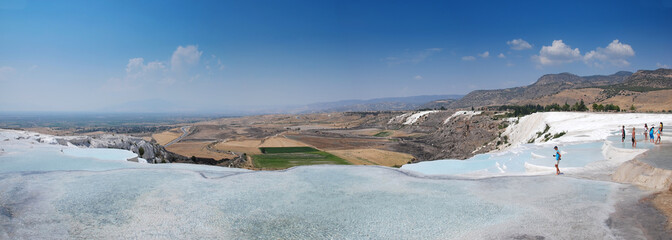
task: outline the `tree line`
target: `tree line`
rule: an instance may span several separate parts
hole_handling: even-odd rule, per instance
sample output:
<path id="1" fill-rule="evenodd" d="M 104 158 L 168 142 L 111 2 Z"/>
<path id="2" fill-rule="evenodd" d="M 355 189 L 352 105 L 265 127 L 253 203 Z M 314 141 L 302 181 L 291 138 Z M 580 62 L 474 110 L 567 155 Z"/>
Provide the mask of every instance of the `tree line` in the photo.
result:
<path id="1" fill-rule="evenodd" d="M 592 106 L 593 111 L 620 111 L 620 107 L 616 105 L 610 104 L 605 105 L 599 104 L 599 105 L 595 103 Z M 635 110 L 634 107 L 634 105 L 632 105 L 630 110 Z"/>
<path id="2" fill-rule="evenodd" d="M 507 117 L 516 117 L 523 116 L 538 112 L 563 111 L 589 111 L 583 100 L 581 100 L 570 106 L 566 101 L 563 106 L 555 103 L 544 106 L 538 104 L 536 105 L 531 104 L 519 106 L 520 105 L 503 105 L 496 108 L 500 111 L 513 111 L 506 114 Z M 620 107 L 612 104 L 602 105 L 593 104 L 593 111 L 620 111 Z"/>

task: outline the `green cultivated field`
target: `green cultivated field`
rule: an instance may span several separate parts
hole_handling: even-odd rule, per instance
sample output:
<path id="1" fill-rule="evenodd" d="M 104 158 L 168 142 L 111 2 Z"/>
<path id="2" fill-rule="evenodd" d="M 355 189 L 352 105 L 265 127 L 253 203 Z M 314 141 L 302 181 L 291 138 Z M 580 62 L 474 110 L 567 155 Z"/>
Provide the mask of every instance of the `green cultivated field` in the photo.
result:
<path id="1" fill-rule="evenodd" d="M 296 166 L 307 165 L 332 164 L 339 165 L 348 165 L 349 163 L 343 159 L 329 153 L 325 152 L 309 147 L 268 147 L 264 148 L 260 148 L 261 152 L 265 154 L 252 156 L 255 167 L 265 169 L 283 169 Z"/>

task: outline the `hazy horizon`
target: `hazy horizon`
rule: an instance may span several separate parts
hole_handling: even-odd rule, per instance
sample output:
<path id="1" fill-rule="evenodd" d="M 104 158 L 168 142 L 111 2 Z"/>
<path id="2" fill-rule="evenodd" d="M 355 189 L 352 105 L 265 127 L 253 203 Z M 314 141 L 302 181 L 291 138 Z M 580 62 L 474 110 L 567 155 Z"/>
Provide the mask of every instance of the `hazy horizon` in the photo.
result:
<path id="1" fill-rule="evenodd" d="M 238 2 L 200 1 L 52 1 L 8 0 L 0 4 L 0 112 L 101 112 L 150 108 L 160 112 L 204 112 L 221 113 L 357 99 L 368 99 L 430 95 L 463 95 L 477 89 L 496 89 L 528 85 L 544 74 L 568 72 L 579 75 L 607 75 L 622 71 L 668 68 L 672 65 L 672 30 L 672 1 L 614 1 L 545 3 L 536 1 L 508 2 L 475 1 L 466 3 L 418 1 L 363 2 L 353 1 L 244 1 Z"/>

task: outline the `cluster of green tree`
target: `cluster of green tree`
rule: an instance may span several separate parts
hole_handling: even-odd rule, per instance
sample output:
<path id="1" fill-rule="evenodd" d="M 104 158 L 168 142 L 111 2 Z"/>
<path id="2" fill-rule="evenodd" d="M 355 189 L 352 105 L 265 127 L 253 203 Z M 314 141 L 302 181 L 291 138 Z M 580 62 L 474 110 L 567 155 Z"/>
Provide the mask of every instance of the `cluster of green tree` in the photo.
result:
<path id="1" fill-rule="evenodd" d="M 504 105 L 499 107 L 498 110 L 502 111 L 506 111 L 513 110 L 513 112 L 506 113 L 506 117 L 516 117 L 523 116 L 538 112 L 561 111 L 589 111 L 583 100 L 572 105 L 567 104 L 566 101 L 564 105 L 560 105 L 556 103 L 544 106 L 538 104 L 534 105 L 530 104 L 521 106 L 515 105 Z"/>
<path id="2" fill-rule="evenodd" d="M 616 105 L 610 104 L 605 105 L 599 104 L 599 105 L 594 103 L 592 106 L 593 111 L 616 111 L 616 112 L 620 111 L 620 107 Z M 635 110 L 633 104 L 633 107 L 631 107 L 631 110 Z"/>
<path id="3" fill-rule="evenodd" d="M 424 108 L 418 109 L 418 111 L 422 111 L 437 110 L 446 110 L 448 109 L 444 106 L 439 107 L 441 108 Z M 473 106 L 472 109 L 473 111 Z"/>
<path id="4" fill-rule="evenodd" d="M 644 92 L 655 91 L 669 89 L 671 88 L 660 88 L 645 86 L 631 86 L 624 84 L 618 84 L 616 85 L 601 86 L 597 87 L 600 88 L 604 89 L 603 92 L 607 98 L 613 97 L 614 96 L 619 95 L 623 92 L 627 91 L 638 92 Z"/>

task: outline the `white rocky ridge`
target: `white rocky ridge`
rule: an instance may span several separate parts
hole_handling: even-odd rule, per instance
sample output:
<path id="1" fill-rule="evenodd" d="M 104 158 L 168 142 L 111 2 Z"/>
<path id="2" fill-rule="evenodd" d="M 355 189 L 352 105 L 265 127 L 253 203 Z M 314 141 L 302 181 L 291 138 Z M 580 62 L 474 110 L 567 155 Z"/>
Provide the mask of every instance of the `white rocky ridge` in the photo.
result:
<path id="1" fill-rule="evenodd" d="M 394 117 L 388 121 L 388 124 L 400 123 L 404 121 L 407 117 L 411 115 L 411 113 L 405 113 Z"/>
<path id="2" fill-rule="evenodd" d="M 436 110 L 431 110 L 427 111 L 422 111 L 414 114 L 407 118 L 405 122 L 402 124 L 406 125 L 410 125 L 415 123 L 419 120 L 418 119 L 428 114 L 439 112 Z"/>
<path id="3" fill-rule="evenodd" d="M 405 113 L 394 117 L 388 121 L 388 124 L 398 124 L 400 123 L 404 125 L 411 125 L 417 122 L 419 119 L 428 114 L 439 112 L 438 110 L 430 110 L 426 111 L 422 111 L 413 113 Z"/>
<path id="4" fill-rule="evenodd" d="M 479 115 L 483 112 L 479 111 L 458 111 L 443 121 L 443 124 L 447 124 L 452 119 L 456 117 L 463 117 L 470 118 L 475 115 Z"/>

